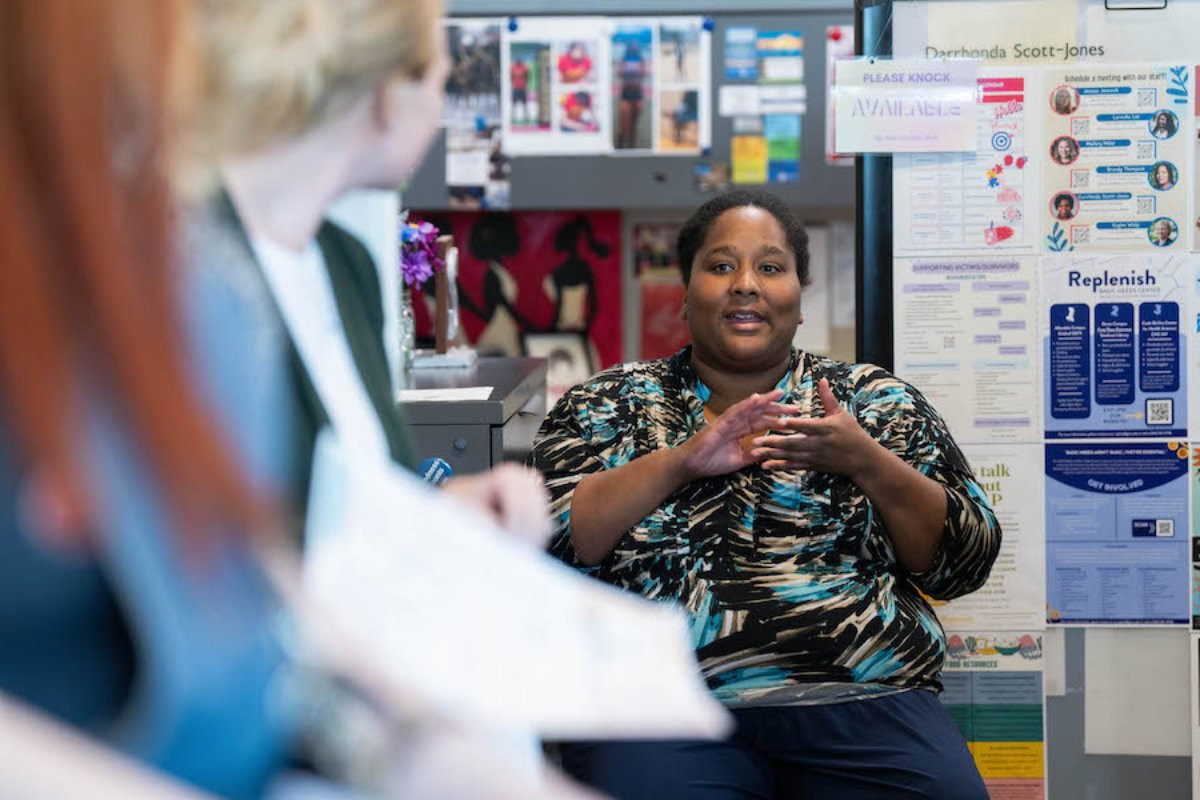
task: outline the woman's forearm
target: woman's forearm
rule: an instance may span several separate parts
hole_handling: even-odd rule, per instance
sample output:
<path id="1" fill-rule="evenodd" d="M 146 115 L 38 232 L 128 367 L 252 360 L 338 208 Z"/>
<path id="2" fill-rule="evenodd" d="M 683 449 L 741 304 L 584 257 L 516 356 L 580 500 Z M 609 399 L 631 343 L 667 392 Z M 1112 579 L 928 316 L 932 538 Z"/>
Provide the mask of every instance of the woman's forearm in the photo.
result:
<path id="1" fill-rule="evenodd" d="M 884 446 L 876 442 L 877 454 L 861 472 L 850 476 L 881 514 L 899 562 L 908 572 L 921 573 L 932 567 L 945 526 L 948 509 L 944 486 L 923 475 Z"/>
<path id="2" fill-rule="evenodd" d="M 570 541 L 578 559 L 588 565 L 596 565 L 609 554 L 623 535 L 654 510 L 670 495 L 693 479 L 688 471 L 681 447 L 653 452 L 614 469 L 596 472 L 582 479 L 576 487 L 571 501 L 570 522 Z"/>

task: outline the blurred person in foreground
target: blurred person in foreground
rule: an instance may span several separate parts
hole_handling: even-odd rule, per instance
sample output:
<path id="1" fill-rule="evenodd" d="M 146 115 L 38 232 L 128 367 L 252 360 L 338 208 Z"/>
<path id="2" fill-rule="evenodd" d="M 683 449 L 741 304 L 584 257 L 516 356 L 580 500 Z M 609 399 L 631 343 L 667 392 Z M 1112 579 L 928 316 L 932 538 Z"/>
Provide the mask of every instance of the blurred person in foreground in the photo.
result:
<path id="1" fill-rule="evenodd" d="M 167 78 L 179 28 L 176 3 L 141 0 L 15 0 L 0 9 L 0 691 L 191 783 L 228 796 L 257 796 L 282 761 L 294 721 L 283 706 L 270 709 L 265 696 L 286 663 L 271 624 L 276 605 L 250 550 L 276 530 L 272 505 L 286 456 L 284 375 L 271 352 L 246 346 L 242 334 L 255 324 L 220 275 L 181 274 L 170 267 L 169 194 L 164 179 Z M 236 415 L 223 386 L 241 383 Z"/>
<path id="2" fill-rule="evenodd" d="M 551 552 L 606 582 L 651 599 L 680 603 L 690 615 L 697 659 L 712 691 L 733 713 L 739 727 L 727 742 L 668 741 L 571 743 L 561 746 L 567 770 L 587 784 L 622 798 L 985 798 L 987 794 L 962 735 L 937 698 L 946 645 L 941 625 L 923 594 L 944 600 L 972 592 L 984 583 L 1001 544 L 998 520 L 939 415 L 916 389 L 872 364 L 844 364 L 792 347 L 808 273 L 807 232 L 786 205 L 766 191 L 733 191 L 706 201 L 679 231 L 678 254 L 686 290 L 683 310 L 693 343 L 669 358 L 612 367 L 569 391 L 546 417 L 530 459 L 546 477 L 558 530 Z"/>
<path id="3" fill-rule="evenodd" d="M 182 269 L 172 251 L 171 201 L 163 175 L 169 154 L 167 74 L 186 86 L 191 60 L 175 3 L 158 0 L 15 0 L 0 7 L 0 479 L 0 733 L 5 752 L 28 757 L 0 771 L 0 796 L 131 796 L 131 791 L 185 795 L 178 783 L 144 780 L 118 752 L 222 797 L 286 796 L 313 786 L 284 772 L 292 759 L 306 760 L 302 737 L 326 735 L 322 765 L 337 761 L 337 730 L 343 727 L 344 775 L 379 793 L 425 797 L 558 795 L 552 787 L 531 787 L 460 729 L 427 715 L 396 719 L 397 709 L 382 710 L 367 675 L 355 690 L 296 661 L 287 633 L 306 616 L 285 604 L 266 577 L 262 553 L 284 541 L 279 501 L 290 481 L 292 399 L 283 332 L 237 262 L 215 260 L 201 269 Z M 352 723 L 373 711 L 370 742 Z M 112 750 L 86 745 L 66 730 L 81 731 Z"/>
<path id="4" fill-rule="evenodd" d="M 299 412 L 291 493 L 294 507 L 304 508 L 311 478 L 313 445 L 319 431 L 330 427 L 354 458 L 414 467 L 409 435 L 393 394 L 383 335 L 384 313 L 377 268 L 362 242 L 324 217 L 329 207 L 347 191 L 365 188 L 393 189 L 419 165 L 438 127 L 449 63 L 441 25 L 442 0 L 193 0 L 200 12 L 199 41 L 202 54 L 196 112 L 187 122 L 189 159 L 213 173 L 222 188 L 189 209 L 183 248 L 187 260 L 202 269 L 209 263 L 236 262 L 248 269 L 247 280 L 264 286 L 288 333 L 292 380 Z M 503 530 L 540 546 L 547 536 L 545 491 L 538 474 L 518 464 L 504 464 L 484 474 L 450 478 L 442 487 L 457 499 L 489 514 Z"/>

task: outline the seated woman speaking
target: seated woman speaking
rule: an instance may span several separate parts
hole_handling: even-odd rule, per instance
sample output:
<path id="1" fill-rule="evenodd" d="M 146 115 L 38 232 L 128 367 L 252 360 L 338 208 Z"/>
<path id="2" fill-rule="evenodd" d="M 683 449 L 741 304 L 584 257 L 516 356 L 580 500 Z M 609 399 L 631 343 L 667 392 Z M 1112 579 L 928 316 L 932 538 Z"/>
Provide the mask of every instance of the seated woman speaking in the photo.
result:
<path id="1" fill-rule="evenodd" d="M 915 389 L 873 364 L 849 365 L 792 348 L 808 271 L 807 232 L 779 199 L 764 192 L 734 191 L 705 202 L 685 225 L 677 240 L 692 344 L 667 359 L 614 366 L 567 393 L 549 413 L 530 458 L 548 480 L 557 530 L 552 552 L 602 580 L 646 597 L 680 603 L 690 615 L 697 658 L 712 691 L 731 708 L 739 725 L 728 742 L 595 742 L 564 745 L 563 763 L 577 778 L 619 798 L 866 798 L 889 797 L 984 798 L 988 796 L 961 735 L 937 699 L 945 636 L 923 594 L 946 600 L 982 586 L 1000 546 L 1000 528 L 982 490 L 939 415 Z"/>

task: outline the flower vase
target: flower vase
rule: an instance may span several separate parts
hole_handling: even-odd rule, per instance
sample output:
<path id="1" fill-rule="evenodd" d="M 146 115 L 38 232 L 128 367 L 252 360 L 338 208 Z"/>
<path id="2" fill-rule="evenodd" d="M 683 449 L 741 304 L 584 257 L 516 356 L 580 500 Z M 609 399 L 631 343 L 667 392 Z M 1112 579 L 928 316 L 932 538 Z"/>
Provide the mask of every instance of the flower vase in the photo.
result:
<path id="1" fill-rule="evenodd" d="M 414 312 L 411 288 L 402 278 L 399 313 L 399 330 L 398 365 L 402 376 L 407 376 L 412 367 L 415 354 L 415 334 L 416 324 Z"/>

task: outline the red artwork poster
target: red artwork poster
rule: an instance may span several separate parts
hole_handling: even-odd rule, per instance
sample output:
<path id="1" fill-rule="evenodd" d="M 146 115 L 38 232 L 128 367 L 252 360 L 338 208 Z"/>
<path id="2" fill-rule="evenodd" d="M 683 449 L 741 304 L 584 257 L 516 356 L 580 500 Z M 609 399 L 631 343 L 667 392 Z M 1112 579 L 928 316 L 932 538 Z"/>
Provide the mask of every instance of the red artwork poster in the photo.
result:
<path id="1" fill-rule="evenodd" d="M 640 357 L 647 360 L 665 357 L 674 353 L 690 342 L 690 335 L 687 323 L 680 317 L 685 291 L 681 281 L 677 279 L 670 281 L 642 281 L 641 286 L 641 334 Z"/>
<path id="2" fill-rule="evenodd" d="M 621 362 L 622 345 L 620 271 L 620 216 L 616 211 L 444 212 L 411 211 L 409 220 L 429 220 L 443 232 L 452 234 L 459 249 L 458 285 L 460 322 L 468 340 L 483 355 L 523 355 L 523 334 L 573 331 L 587 334 L 593 371 Z M 432 298 L 424 299 L 418 291 L 414 295 L 418 337 L 431 337 Z"/>

